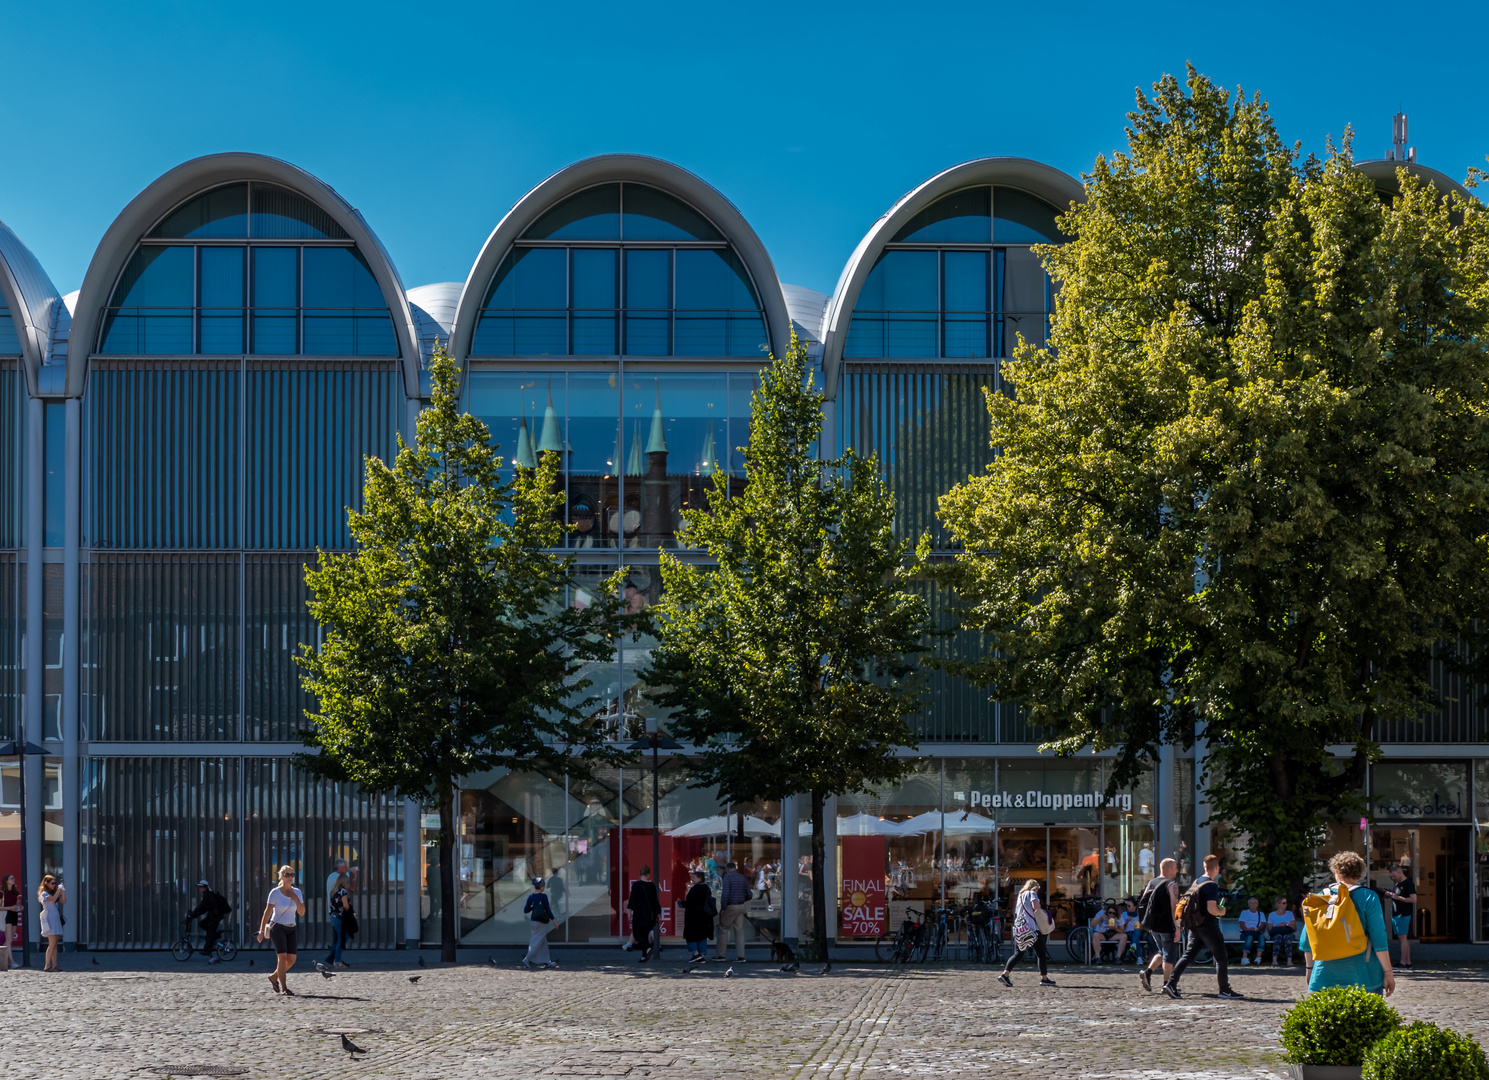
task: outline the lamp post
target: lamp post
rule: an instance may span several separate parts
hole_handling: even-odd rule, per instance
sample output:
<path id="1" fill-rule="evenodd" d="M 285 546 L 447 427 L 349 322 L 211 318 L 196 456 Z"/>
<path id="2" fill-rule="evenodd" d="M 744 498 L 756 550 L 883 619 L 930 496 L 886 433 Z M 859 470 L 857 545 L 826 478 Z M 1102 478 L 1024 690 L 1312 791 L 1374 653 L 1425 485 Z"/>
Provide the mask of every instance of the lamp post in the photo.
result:
<path id="1" fill-rule="evenodd" d="M 643 751 L 650 748 L 652 760 L 653 862 L 654 882 L 660 882 L 661 872 L 659 865 L 659 802 L 658 791 L 659 749 L 676 750 L 682 749 L 682 745 L 659 733 L 656 718 L 645 719 L 645 736 L 625 748 L 631 751 Z M 660 950 L 660 927 L 658 927 L 657 946 Z M 656 885 L 660 897 L 660 884 Z"/>
<path id="2" fill-rule="evenodd" d="M 22 910 L 18 915 L 18 928 L 21 933 L 23 946 L 21 967 L 30 968 L 30 947 L 29 932 L 24 915 L 28 886 L 27 866 L 28 867 L 26 777 L 25 759 L 27 755 L 46 755 L 45 747 L 22 740 L 0 744 L 0 757 L 17 757 L 19 772 L 21 858 L 20 891 Z M 7 942 L 3 947 L 10 948 Z"/>

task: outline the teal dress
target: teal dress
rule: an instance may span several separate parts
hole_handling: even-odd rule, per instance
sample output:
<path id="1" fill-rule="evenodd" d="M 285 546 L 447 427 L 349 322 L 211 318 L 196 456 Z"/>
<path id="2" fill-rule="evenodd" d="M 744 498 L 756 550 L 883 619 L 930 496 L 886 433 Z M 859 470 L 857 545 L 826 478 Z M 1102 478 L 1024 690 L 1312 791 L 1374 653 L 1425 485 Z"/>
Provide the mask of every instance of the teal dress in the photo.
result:
<path id="1" fill-rule="evenodd" d="M 1380 899 L 1372 888 L 1357 885 L 1349 891 L 1370 943 L 1364 952 L 1346 958 L 1324 961 L 1314 960 L 1307 988 L 1311 992 L 1327 987 L 1358 986 L 1375 993 L 1382 993 L 1384 988 L 1384 970 L 1375 952 L 1388 949 L 1388 935 Z M 1311 952 L 1307 934 L 1306 920 L 1299 918 L 1300 951 Z M 1334 895 L 1338 888 L 1337 884 L 1322 890 L 1323 894 Z"/>

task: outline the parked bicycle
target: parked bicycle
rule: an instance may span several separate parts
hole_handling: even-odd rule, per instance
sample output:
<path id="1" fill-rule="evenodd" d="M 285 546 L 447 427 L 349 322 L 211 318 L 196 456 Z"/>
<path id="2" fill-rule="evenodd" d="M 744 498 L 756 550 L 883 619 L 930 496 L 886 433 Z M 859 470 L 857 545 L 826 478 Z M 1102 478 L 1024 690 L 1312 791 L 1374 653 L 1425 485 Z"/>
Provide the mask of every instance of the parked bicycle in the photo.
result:
<path id="1" fill-rule="evenodd" d="M 979 901 L 966 915 L 966 945 L 969 960 L 978 963 L 997 963 L 1001 958 L 1001 945 L 1003 930 L 1002 916 L 989 901 Z"/>
<path id="2" fill-rule="evenodd" d="M 172 954 L 176 960 L 184 962 L 195 953 L 205 951 L 193 945 L 192 919 L 183 919 L 182 936 L 172 947 Z M 214 953 L 219 962 L 227 962 L 233 960 L 238 952 L 237 947 L 229 938 L 226 932 L 222 932 L 216 944 Z"/>
<path id="3" fill-rule="evenodd" d="M 880 935 L 875 944 L 876 957 L 880 962 L 901 963 L 908 963 L 920 945 L 925 935 L 924 913 L 915 909 L 907 909 L 905 918 L 897 930 Z"/>

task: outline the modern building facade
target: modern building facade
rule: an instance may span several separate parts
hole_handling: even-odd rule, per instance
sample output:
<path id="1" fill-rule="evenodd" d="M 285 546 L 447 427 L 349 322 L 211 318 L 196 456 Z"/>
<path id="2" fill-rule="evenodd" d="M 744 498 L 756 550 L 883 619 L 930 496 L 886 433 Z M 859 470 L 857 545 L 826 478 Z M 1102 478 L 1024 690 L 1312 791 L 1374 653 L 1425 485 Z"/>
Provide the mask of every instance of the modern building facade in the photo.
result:
<path id="1" fill-rule="evenodd" d="M 757 371 L 796 334 L 808 343 L 825 390 L 824 444 L 877 455 L 899 501 L 898 528 L 950 545 L 935 516 L 936 497 L 989 460 L 983 398 L 1017 339 L 1042 340 L 1054 297 L 1032 245 L 1059 241 L 1054 217 L 1083 193 L 1075 179 L 1034 161 L 991 157 L 948 168 L 901 198 L 865 233 L 831 296 L 781 283 L 761 241 L 729 200 L 693 174 L 659 160 L 620 154 L 581 161 L 540 183 L 499 220 L 465 281 L 406 288 L 367 222 L 333 189 L 294 166 L 254 154 L 222 154 L 185 163 L 144 189 L 105 233 L 78 293 L 62 298 L 20 240 L 0 226 L 0 740 L 25 740 L 45 752 L 0 760 L 0 873 L 21 871 L 21 817 L 27 822 L 27 880 L 60 872 L 72 895 L 67 941 L 92 949 L 165 947 L 202 876 L 230 897 L 240 941 L 282 862 L 299 866 L 315 912 L 335 858 L 356 866 L 361 947 L 403 946 L 439 939 L 431 818 L 413 806 L 304 775 L 291 764 L 306 705 L 292 658 L 318 636 L 305 608 L 304 566 L 321 550 L 348 549 L 345 508 L 358 505 L 365 456 L 390 457 L 428 393 L 427 356 L 445 341 L 463 370 L 465 407 L 489 424 L 509 465 L 558 451 L 581 587 L 627 566 L 626 598 L 638 610 L 660 596 L 659 552 L 697 559 L 679 518 L 720 471 L 739 482 Z M 898 907 L 1006 893 L 1030 875 L 1044 880 L 1065 926 L 1084 896 L 1132 894 L 1170 853 L 1185 862 L 1229 840 L 1209 827 L 1192 751 L 1174 749 L 1137 786 L 1105 799 L 1106 757 L 1049 758 L 1015 708 L 945 675 L 934 676 L 905 783 L 833 806 L 827 875 L 839 900 L 838 939 L 864 942 L 897 923 Z M 731 807 L 691 784 L 686 750 L 663 760 L 657 805 L 644 769 L 609 770 L 592 777 L 491 773 L 461 783 L 459 938 L 468 945 L 526 941 L 521 903 L 533 875 L 548 877 L 565 942 L 615 942 L 627 929 L 619 900 L 660 834 L 662 888 L 678 899 L 686 867 L 742 858 L 759 879 L 751 919 L 761 937 L 801 933 L 807 868 L 797 801 Z M 1330 844 L 1367 849 L 1374 872 L 1404 856 L 1417 868 L 1422 938 L 1489 940 L 1489 720 L 1464 693 L 1449 710 L 1387 733 L 1386 759 L 1372 770 L 1373 822 L 1338 829 Z M 636 641 L 592 671 L 596 722 L 629 742 L 651 714 L 641 676 L 650 642 Z M 981 644 L 962 633 L 935 646 L 965 654 Z M 949 598 L 930 591 L 932 611 L 948 619 Z"/>

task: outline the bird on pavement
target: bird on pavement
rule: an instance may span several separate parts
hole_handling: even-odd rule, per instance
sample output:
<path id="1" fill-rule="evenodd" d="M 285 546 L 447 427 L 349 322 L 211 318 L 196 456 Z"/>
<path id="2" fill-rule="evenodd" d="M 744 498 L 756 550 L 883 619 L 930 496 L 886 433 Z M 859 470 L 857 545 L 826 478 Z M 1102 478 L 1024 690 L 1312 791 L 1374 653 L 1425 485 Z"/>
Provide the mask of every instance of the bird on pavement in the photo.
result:
<path id="1" fill-rule="evenodd" d="M 418 957 L 418 963 L 419 967 L 424 968 L 426 967 L 426 963 L 422 955 Z"/>
<path id="2" fill-rule="evenodd" d="M 495 961 L 494 957 L 488 955 L 488 961 L 489 965 L 495 967 L 499 967 L 498 963 Z"/>
<path id="3" fill-rule="evenodd" d="M 100 961 L 95 957 L 90 961 L 94 966 L 98 966 Z"/>
<path id="4" fill-rule="evenodd" d="M 334 973 L 330 972 L 322 962 L 315 962 L 315 970 L 325 979 L 331 979 L 335 977 Z"/>
<path id="5" fill-rule="evenodd" d="M 824 975 L 830 973 L 832 969 L 832 965 L 830 961 L 829 961 L 819 974 Z"/>
<path id="6" fill-rule="evenodd" d="M 357 1046 L 348 1038 L 346 1034 L 341 1034 L 341 1047 L 345 1051 L 355 1060 L 355 1055 L 360 1053 L 365 1055 L 365 1050 Z"/>
<path id="7" fill-rule="evenodd" d="M 408 977 L 408 982 L 412 984 L 416 983 L 420 980 L 422 976 L 416 975 Z"/>
<path id="8" fill-rule="evenodd" d="M 730 978 L 734 977 L 734 971 L 731 965 L 725 972 L 725 977 Z"/>
<path id="9" fill-rule="evenodd" d="M 248 962 L 248 967 L 252 968 L 253 966 L 254 968 L 254 961 L 251 957 Z"/>

